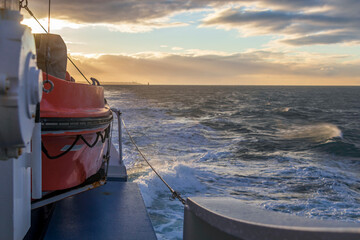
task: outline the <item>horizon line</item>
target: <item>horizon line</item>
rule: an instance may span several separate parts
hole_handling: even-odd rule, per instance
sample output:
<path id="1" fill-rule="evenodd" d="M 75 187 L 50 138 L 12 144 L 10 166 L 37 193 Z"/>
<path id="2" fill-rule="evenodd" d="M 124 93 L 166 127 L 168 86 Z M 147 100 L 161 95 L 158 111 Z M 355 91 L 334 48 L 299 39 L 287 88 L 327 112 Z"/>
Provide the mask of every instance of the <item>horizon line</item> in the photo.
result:
<path id="1" fill-rule="evenodd" d="M 149 84 L 136 83 L 132 84 L 126 83 L 116 83 L 112 82 L 110 83 L 104 82 L 100 84 L 106 86 L 114 86 L 118 85 L 125 86 L 275 86 L 294 87 L 360 87 L 360 83 L 359 85 L 298 85 L 292 84 L 293 85 L 266 84 L 153 84 L 147 85 Z"/>

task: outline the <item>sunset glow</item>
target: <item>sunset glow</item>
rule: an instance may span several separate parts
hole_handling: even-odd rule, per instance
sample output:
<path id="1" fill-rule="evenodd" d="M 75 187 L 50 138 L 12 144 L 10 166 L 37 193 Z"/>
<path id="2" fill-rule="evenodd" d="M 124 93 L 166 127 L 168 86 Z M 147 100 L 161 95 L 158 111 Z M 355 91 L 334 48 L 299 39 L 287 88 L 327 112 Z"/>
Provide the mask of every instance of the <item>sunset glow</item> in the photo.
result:
<path id="1" fill-rule="evenodd" d="M 308 1 L 282 1 L 278 0 L 238 1 L 205 1 L 201 0 L 185 1 L 136 1 L 132 0 L 120 1 L 65 1 L 52 1 L 51 31 L 62 36 L 67 44 L 69 52 L 87 75 L 96 77 L 103 82 L 131 82 L 157 84 L 236 85 L 360 85 L 360 28 L 358 16 L 359 3 L 347 0 L 341 2 L 332 0 Z M 47 28 L 47 6 L 43 1 L 31 0 L 28 6 Z M 25 18 L 23 23 L 29 25 L 35 33 L 42 31 L 35 21 L 23 11 Z M 75 71 L 70 71 L 77 79 L 81 79 Z"/>

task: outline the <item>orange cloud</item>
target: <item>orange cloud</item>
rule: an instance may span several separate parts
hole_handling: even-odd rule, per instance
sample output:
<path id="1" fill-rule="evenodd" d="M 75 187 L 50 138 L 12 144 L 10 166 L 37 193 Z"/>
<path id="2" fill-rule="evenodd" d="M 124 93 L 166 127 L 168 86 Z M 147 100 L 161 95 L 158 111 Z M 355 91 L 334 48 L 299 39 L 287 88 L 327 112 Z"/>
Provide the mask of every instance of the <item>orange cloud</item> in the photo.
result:
<path id="1" fill-rule="evenodd" d="M 174 55 L 166 54 L 162 56 L 147 54 L 146 57 L 117 55 L 104 55 L 96 57 L 73 56 L 74 60 L 87 75 L 93 76 L 104 83 L 109 82 L 115 83 L 130 82 L 158 84 L 215 85 L 360 85 L 360 71 L 356 64 L 328 62 L 315 63 L 310 61 L 299 62 L 293 61 L 275 61 L 275 59 L 264 59 L 260 56 L 271 56 L 271 53 L 261 52 L 251 52 L 249 53 L 235 54 L 226 56 L 212 55 L 193 55 L 189 54 L 179 55 Z M 76 79 L 81 81 L 81 76 L 70 66 L 69 68 Z M 274 52 L 273 56 L 278 56 Z"/>

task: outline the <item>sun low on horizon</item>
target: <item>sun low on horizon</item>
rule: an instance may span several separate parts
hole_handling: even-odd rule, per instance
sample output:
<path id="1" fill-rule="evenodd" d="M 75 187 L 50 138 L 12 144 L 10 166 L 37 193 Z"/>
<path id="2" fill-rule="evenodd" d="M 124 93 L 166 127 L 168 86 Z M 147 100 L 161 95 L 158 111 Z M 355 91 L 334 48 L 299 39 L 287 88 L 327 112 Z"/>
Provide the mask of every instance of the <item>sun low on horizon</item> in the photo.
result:
<path id="1" fill-rule="evenodd" d="M 95 77 L 104 83 L 127 83 L 180 85 L 360 85 L 360 23 L 358 15 L 360 3 L 351 0 L 337 1 L 333 0 L 303 1 L 262 0 L 254 1 L 239 0 L 235 1 L 206 1 L 202 0 L 184 1 L 159 1 L 153 0 L 141 1 L 129 0 L 87 1 L 51 0 L 51 32 L 62 36 L 67 45 L 68 53 L 87 75 Z M 29 0 L 29 7 L 42 24 L 47 27 L 47 17 L 48 1 L 41 0 Z M 23 10 L 24 18 L 23 23 L 31 27 L 34 33 L 43 32 L 35 20 Z M 77 80 L 82 78 L 71 67 L 71 73 Z"/>

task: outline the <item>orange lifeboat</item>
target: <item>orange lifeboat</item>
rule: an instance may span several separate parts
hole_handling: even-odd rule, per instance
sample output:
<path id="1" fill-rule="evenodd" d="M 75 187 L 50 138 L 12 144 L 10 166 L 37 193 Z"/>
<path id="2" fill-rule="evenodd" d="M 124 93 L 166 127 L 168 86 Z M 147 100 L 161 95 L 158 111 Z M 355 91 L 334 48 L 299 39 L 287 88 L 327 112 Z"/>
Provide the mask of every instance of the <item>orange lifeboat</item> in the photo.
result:
<path id="1" fill-rule="evenodd" d="M 43 78 L 45 91 L 40 106 L 40 119 L 42 127 L 42 185 L 43 191 L 49 191 L 62 190 L 72 188 L 82 184 L 89 179 L 98 179 L 104 176 L 104 165 L 108 158 L 110 135 L 110 125 L 112 121 L 112 113 L 104 98 L 104 88 L 95 83 L 92 85 L 76 83 L 66 71 L 67 54 L 65 44 L 60 36 L 51 34 L 39 34 L 35 36 L 38 55 L 38 65 L 44 72 Z M 44 61 L 46 54 L 51 57 Z"/>

